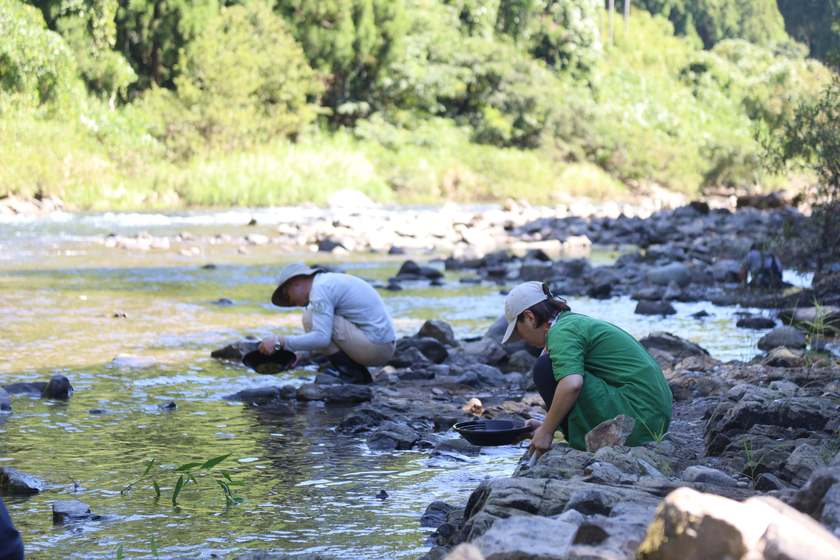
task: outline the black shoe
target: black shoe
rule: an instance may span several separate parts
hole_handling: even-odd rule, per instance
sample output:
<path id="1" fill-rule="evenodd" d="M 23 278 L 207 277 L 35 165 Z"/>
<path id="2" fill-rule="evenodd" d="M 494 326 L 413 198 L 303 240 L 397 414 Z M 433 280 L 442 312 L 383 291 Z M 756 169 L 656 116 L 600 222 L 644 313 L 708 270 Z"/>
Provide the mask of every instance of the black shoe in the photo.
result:
<path id="1" fill-rule="evenodd" d="M 367 368 L 356 362 L 343 351 L 339 351 L 327 357 L 333 367 L 338 371 L 340 379 L 347 382 L 355 384 L 371 384 L 373 380 Z"/>

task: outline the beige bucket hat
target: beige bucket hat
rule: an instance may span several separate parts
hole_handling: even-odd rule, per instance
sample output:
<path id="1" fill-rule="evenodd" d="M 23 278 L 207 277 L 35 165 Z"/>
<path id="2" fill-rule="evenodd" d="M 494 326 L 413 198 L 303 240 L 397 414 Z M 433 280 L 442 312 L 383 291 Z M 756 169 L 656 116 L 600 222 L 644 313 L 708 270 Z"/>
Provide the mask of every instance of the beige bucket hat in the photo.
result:
<path id="1" fill-rule="evenodd" d="M 272 304 L 279 307 L 289 307 L 290 305 L 286 300 L 283 293 L 283 288 L 286 283 L 294 277 L 303 276 L 309 276 L 325 271 L 321 268 L 315 267 L 310 267 L 302 263 L 294 263 L 288 265 L 282 269 L 278 281 L 277 286 L 272 295 L 271 300 Z"/>

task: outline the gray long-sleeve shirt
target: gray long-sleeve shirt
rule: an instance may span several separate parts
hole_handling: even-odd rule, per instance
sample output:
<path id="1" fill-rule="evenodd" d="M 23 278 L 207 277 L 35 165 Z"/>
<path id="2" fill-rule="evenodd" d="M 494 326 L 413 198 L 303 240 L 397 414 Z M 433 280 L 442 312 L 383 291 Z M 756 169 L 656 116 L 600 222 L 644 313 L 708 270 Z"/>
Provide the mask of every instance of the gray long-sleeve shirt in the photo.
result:
<path id="1" fill-rule="evenodd" d="M 392 343 L 396 338 L 392 322 L 382 299 L 373 287 L 363 280 L 352 275 L 337 273 L 320 273 L 314 277 L 310 294 L 308 308 L 312 314 L 312 330 L 302 335 L 285 337 L 285 348 L 292 351 L 317 351 L 326 348 L 331 342 L 334 316 L 338 314 L 355 325 L 374 343 Z"/>

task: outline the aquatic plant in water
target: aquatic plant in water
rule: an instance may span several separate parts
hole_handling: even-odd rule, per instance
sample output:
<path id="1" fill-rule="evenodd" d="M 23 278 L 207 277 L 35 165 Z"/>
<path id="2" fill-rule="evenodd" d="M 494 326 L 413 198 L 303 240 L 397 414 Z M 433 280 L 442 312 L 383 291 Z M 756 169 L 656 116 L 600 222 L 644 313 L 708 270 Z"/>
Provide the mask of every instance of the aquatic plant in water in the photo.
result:
<path id="1" fill-rule="evenodd" d="M 227 506 L 236 505 L 242 502 L 243 498 L 235 493 L 234 487 L 243 485 L 243 481 L 235 481 L 227 470 L 213 471 L 214 468 L 232 455 L 229 453 L 224 455 L 211 458 L 203 462 L 191 462 L 180 465 L 173 470 L 178 476 L 173 488 L 171 500 L 173 506 L 177 506 L 179 497 L 182 491 L 190 484 L 198 485 L 200 479 L 209 477 L 213 480 L 223 493 Z M 151 479 L 151 485 L 157 501 L 162 494 L 160 485 L 156 477 L 151 477 L 153 467 L 159 464 L 155 457 L 146 461 L 144 472 L 138 479 L 127 485 L 121 490 L 121 494 L 125 494 L 131 491 L 136 484 Z"/>

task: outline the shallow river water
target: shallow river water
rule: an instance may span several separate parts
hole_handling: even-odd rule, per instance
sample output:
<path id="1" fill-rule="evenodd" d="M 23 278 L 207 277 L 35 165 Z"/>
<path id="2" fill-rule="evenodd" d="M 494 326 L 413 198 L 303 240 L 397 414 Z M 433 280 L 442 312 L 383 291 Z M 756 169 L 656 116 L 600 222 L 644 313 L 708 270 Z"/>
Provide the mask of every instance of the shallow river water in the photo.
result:
<path id="1" fill-rule="evenodd" d="M 227 558 L 246 551 L 320 552 L 340 558 L 378 559 L 416 558 L 424 552 L 429 531 L 418 526 L 421 513 L 434 499 L 462 504 L 482 478 L 510 475 L 523 450 L 513 447 L 485 448 L 480 456 L 464 461 L 431 460 L 425 452 L 373 452 L 359 439 L 336 435 L 332 428 L 347 411 L 311 404 L 302 415 L 286 410 L 263 411 L 224 401 L 221 397 L 245 388 L 311 379 L 313 371 L 301 370 L 274 379 L 210 359 L 209 351 L 241 338 L 297 330 L 299 313 L 279 311 L 268 302 L 277 272 L 284 263 L 304 259 L 329 262 L 366 278 L 382 281 L 393 275 L 402 262 L 396 257 L 361 255 L 333 258 L 311 254 L 280 254 L 271 245 L 252 247 L 243 255 L 234 243 L 206 244 L 207 235 L 224 234 L 236 237 L 255 232 L 271 233 L 272 223 L 289 216 L 261 210 L 257 228 L 245 226 L 253 211 L 173 215 L 70 215 L 49 219 L 0 222 L 0 382 L 43 381 L 55 372 L 68 376 L 76 391 L 67 403 L 14 396 L 13 413 L 0 418 L 0 462 L 47 480 L 49 490 L 32 498 L 6 498 L 6 504 L 25 539 L 28 558 Z M 736 329 L 733 309 L 704 303 L 675 304 L 678 314 L 667 319 L 633 315 L 634 302 L 624 297 L 603 301 L 571 297 L 572 309 L 610 320 L 637 336 L 664 329 L 697 342 L 721 359 L 750 359 L 761 332 Z M 427 317 L 451 322 L 459 337 L 480 335 L 503 310 L 499 285 L 463 285 L 458 274 L 448 273 L 445 287 L 407 286 L 403 292 L 381 292 L 401 335 L 413 334 Z M 221 493 L 208 478 L 183 493 L 177 508 L 167 500 L 176 478 L 174 466 L 229 453 L 231 457 L 220 466 L 244 484 L 237 490 L 244 502 L 227 508 Z M 165 251 L 134 252 L 104 247 L 101 240 L 110 232 L 131 236 L 141 230 L 159 236 L 188 232 L 197 239 Z M 70 527 L 52 526 L 51 503 L 58 499 L 79 499 L 89 504 L 101 520 Z M 164 495 L 159 501 L 147 481 L 121 495 L 120 490 L 143 473 L 145 461 L 154 458 L 162 466 L 153 468 Z M 600 250 L 592 259 L 605 262 L 617 255 Z M 689 316 L 702 308 L 712 315 L 700 321 Z M 180 255 L 178 248 L 196 246 L 194 256 Z M 220 298 L 232 299 L 230 307 L 213 303 Z M 171 411 L 162 406 L 174 401 L 178 407 Z"/>

